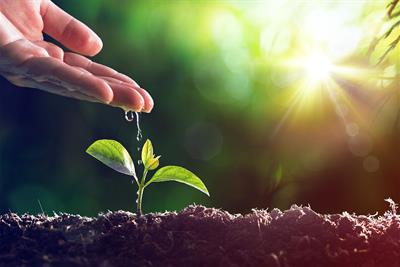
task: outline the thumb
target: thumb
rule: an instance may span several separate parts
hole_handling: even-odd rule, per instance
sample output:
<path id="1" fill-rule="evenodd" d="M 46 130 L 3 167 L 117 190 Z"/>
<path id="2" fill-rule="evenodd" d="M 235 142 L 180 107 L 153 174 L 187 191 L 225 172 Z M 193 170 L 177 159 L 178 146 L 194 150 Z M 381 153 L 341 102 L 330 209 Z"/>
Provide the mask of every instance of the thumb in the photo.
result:
<path id="1" fill-rule="evenodd" d="M 73 51 L 88 56 L 93 56 L 100 52 L 102 48 L 102 42 L 100 38 L 87 26 L 67 13 L 49 0 L 45 0 L 41 8 L 41 12 L 44 25 L 43 31 Z"/>

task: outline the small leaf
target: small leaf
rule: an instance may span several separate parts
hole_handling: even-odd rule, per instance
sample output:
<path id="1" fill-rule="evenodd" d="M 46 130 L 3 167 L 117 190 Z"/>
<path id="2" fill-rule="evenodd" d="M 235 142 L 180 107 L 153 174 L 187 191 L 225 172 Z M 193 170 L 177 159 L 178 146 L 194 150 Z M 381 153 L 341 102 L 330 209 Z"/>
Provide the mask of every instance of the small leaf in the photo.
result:
<path id="1" fill-rule="evenodd" d="M 111 168 L 121 173 L 132 176 L 137 180 L 135 171 L 135 167 L 132 159 L 126 149 L 118 142 L 113 140 L 108 140 L 104 139 L 102 140 L 98 140 L 91 145 L 86 151 L 86 152 L 106 165 Z"/>
<path id="2" fill-rule="evenodd" d="M 178 182 L 183 183 L 195 188 L 209 196 L 209 193 L 206 187 L 199 177 L 198 177 L 190 171 L 182 167 L 176 166 L 167 166 L 160 168 L 146 184 L 147 187 L 150 183 L 155 182 L 175 181 Z"/>
<path id="3" fill-rule="evenodd" d="M 145 167 L 148 168 L 148 162 L 154 158 L 153 151 L 153 147 L 151 141 L 148 139 L 147 139 L 143 146 L 142 151 L 142 161 Z"/>
<path id="4" fill-rule="evenodd" d="M 147 169 L 148 168 L 150 170 L 154 170 L 158 168 L 159 164 L 159 160 L 160 156 L 156 156 L 158 157 L 151 159 L 148 163 Z"/>

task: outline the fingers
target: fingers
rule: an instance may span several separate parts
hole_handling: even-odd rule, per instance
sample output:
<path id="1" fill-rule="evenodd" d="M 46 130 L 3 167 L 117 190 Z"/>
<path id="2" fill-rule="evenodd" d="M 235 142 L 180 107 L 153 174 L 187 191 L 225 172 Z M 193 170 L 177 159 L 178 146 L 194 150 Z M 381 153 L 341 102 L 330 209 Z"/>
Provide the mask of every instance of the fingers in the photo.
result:
<path id="1" fill-rule="evenodd" d="M 121 107 L 126 110 L 130 110 L 134 111 L 139 112 L 143 111 L 144 104 L 144 100 L 142 96 L 135 90 L 129 87 L 125 86 L 121 84 L 110 84 L 114 94 L 114 96 L 110 104 L 110 105 L 118 107 Z"/>
<path id="2" fill-rule="evenodd" d="M 136 87 L 140 87 L 136 82 L 127 76 L 123 74 L 119 73 L 113 69 L 104 65 L 93 62 L 87 58 L 83 56 L 79 55 L 75 53 L 71 53 L 67 52 L 64 57 L 64 61 L 68 64 L 74 66 L 76 66 L 87 69 L 87 70 L 95 75 L 100 76 L 105 76 L 113 78 L 120 80 L 124 82 L 130 83 L 136 86 Z"/>
<path id="3" fill-rule="evenodd" d="M 34 44 L 29 41 L 25 39 L 20 39 L 10 43 L 6 45 L 0 47 L 0 66 L 6 68 L 7 70 L 18 69 L 19 64 L 23 63 L 28 59 L 34 57 L 45 57 L 49 56 L 47 50 Z"/>
<path id="4" fill-rule="evenodd" d="M 153 100 L 147 91 L 141 88 L 131 79 L 106 66 L 93 62 L 82 56 L 72 53 L 64 53 L 62 49 L 53 44 L 42 41 L 37 41 L 33 43 L 25 40 L 18 40 L 10 44 L 0 47 L 0 73 L 6 76 L 10 81 L 19 86 L 31 87 L 40 89 L 54 93 L 79 99 L 100 102 L 135 111 L 150 112 L 154 105 Z"/>
<path id="5" fill-rule="evenodd" d="M 45 49 L 49 55 L 50 56 L 57 59 L 62 60 L 63 60 L 64 56 L 64 52 L 63 49 L 54 44 L 44 41 L 34 41 L 33 43 L 36 45 L 41 47 Z"/>
<path id="6" fill-rule="evenodd" d="M 99 102 L 99 100 L 91 96 L 86 95 L 83 93 L 79 91 L 71 91 L 64 87 L 51 82 L 40 82 L 27 78 L 26 78 L 21 80 L 21 79 L 18 81 L 23 87 L 36 88 L 50 93 L 81 100 L 93 102 Z M 9 79 L 9 80 L 15 84 L 16 83 L 12 80 L 14 79 Z"/>
<path id="7" fill-rule="evenodd" d="M 141 88 L 137 88 L 136 90 L 138 91 L 143 98 L 144 100 L 144 105 L 142 111 L 147 112 L 145 113 L 150 113 L 152 110 L 154 106 L 154 102 L 151 96 L 145 89 Z"/>
<path id="8" fill-rule="evenodd" d="M 110 86 L 104 81 L 95 76 L 80 70 L 52 57 L 41 57 L 39 58 L 33 58 L 29 59 L 20 66 L 25 72 L 28 77 L 38 82 L 50 82 L 54 84 L 65 88 L 72 92 L 78 91 L 80 93 L 95 98 L 100 102 L 109 103 L 113 100 L 113 92 Z"/>
<path id="9" fill-rule="evenodd" d="M 47 92 L 59 95 L 87 101 L 94 102 L 101 102 L 96 98 L 85 94 L 80 91 L 72 91 L 66 87 L 62 86 L 58 83 L 49 81 L 38 81 L 33 79 L 26 76 L 18 75 L 11 73 L 2 73 L 3 76 L 12 83 L 18 86 L 22 87 L 26 87 L 39 89 Z"/>
<path id="10" fill-rule="evenodd" d="M 145 106 L 145 101 L 141 94 L 130 85 L 128 86 L 119 80 L 120 83 L 114 82 L 107 82 L 103 79 L 94 75 L 86 70 L 79 67 L 74 67 L 54 58 L 46 57 L 29 59 L 20 66 L 24 69 L 27 77 L 35 82 L 39 89 L 50 91 L 55 88 L 57 94 L 73 97 L 80 99 L 100 102 L 109 104 L 113 106 L 135 111 L 143 111 Z M 39 87 L 45 85 L 47 87 Z"/>
<path id="11" fill-rule="evenodd" d="M 74 53 L 70 53 L 66 52 L 64 56 L 64 60 L 67 64 L 78 67 L 83 68 L 104 80 L 112 87 L 114 94 L 114 98 L 112 102 L 113 105 L 117 105 L 119 103 L 127 107 L 134 108 L 135 111 L 139 111 L 150 112 L 154 106 L 154 102 L 152 98 L 149 93 L 145 90 L 139 87 L 139 85 L 127 76 L 120 73 L 108 67 L 94 62 L 84 57 Z M 137 94 L 131 91 L 136 91 L 141 97 L 144 102 L 141 106 L 141 109 L 134 105 L 142 103 L 142 102 L 137 100 Z M 120 94 L 124 96 L 127 99 L 123 99 Z"/>
<path id="12" fill-rule="evenodd" d="M 102 49 L 102 41 L 90 28 L 64 11 L 49 0 L 46 0 L 41 8 L 44 25 L 43 31 L 51 36 L 67 47 L 75 52 L 89 56 L 95 55 Z"/>
<path id="13" fill-rule="evenodd" d="M 136 91 L 141 97 L 143 101 L 139 102 L 142 103 L 141 109 L 135 109 L 135 111 L 141 111 L 149 113 L 153 109 L 154 103 L 152 98 L 149 93 L 145 90 L 139 87 L 135 87 L 131 84 L 127 83 L 121 81 L 110 77 L 100 76 L 98 77 L 106 81 L 110 85 L 113 90 L 114 94 L 114 98 L 119 98 L 120 93 L 124 95 L 124 97 L 131 98 L 137 97 L 137 94 L 130 92 Z"/>

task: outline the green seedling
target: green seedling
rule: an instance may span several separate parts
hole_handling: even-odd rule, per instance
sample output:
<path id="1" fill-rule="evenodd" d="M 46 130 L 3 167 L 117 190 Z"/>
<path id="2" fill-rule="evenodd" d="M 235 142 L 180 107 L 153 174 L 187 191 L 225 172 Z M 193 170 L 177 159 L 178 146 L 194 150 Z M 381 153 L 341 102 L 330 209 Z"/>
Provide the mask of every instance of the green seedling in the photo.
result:
<path id="1" fill-rule="evenodd" d="M 153 147 L 151 141 L 147 139 L 143 147 L 141 153 L 143 172 L 141 179 L 138 179 L 133 161 L 127 150 L 118 142 L 114 140 L 106 140 L 104 139 L 95 141 L 86 151 L 89 154 L 111 168 L 118 172 L 131 176 L 138 186 L 137 199 L 137 214 L 142 215 L 142 201 L 144 189 L 152 183 L 170 181 L 174 181 L 186 184 L 199 190 L 209 196 L 209 193 L 206 187 L 199 177 L 198 177 L 190 171 L 182 167 L 176 166 L 166 166 L 157 170 L 151 178 L 145 181 L 149 171 L 155 171 L 159 166 L 159 162 L 160 156 L 155 156 L 153 152 Z"/>

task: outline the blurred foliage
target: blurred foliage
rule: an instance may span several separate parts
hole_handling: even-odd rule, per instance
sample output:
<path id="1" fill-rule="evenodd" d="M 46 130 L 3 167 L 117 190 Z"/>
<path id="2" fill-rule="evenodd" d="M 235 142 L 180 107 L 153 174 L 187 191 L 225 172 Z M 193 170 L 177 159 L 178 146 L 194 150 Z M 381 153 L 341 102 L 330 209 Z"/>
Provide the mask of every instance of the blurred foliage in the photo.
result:
<path id="1" fill-rule="evenodd" d="M 159 1 L 121 1 L 87 0 L 83 1 L 54 1 L 60 6 L 95 30 L 103 39 L 104 49 L 93 59 L 131 76 L 154 97 L 156 106 L 152 113 L 140 117 L 145 139 L 152 139 L 163 165 L 178 164 L 194 171 L 203 179 L 211 194 L 210 199 L 184 186 L 164 184 L 145 193 L 146 211 L 179 209 L 193 202 L 227 209 L 233 212 L 247 212 L 252 208 L 286 208 L 293 204 L 309 204 L 319 212 L 332 212 L 345 210 L 369 213 L 386 209 L 385 198 L 392 197 L 396 202 L 400 202 L 400 169 L 397 161 L 400 144 L 398 140 L 399 130 L 396 115 L 399 108 L 399 47 L 392 48 L 380 65 L 376 64 L 387 48 L 400 33 L 400 27 L 395 27 L 390 37 L 384 38 L 370 51 L 372 41 L 385 33 L 394 24 L 385 18 L 386 8 L 382 1 Z M 91 159 L 83 150 L 96 139 L 108 138 L 120 140 L 137 161 L 139 156 L 135 124 L 125 121 L 122 110 L 101 105 L 67 99 L 30 89 L 18 89 L 2 79 L 0 97 L 0 211 L 40 212 L 39 199 L 46 212 L 69 212 L 93 215 L 101 211 L 122 209 L 134 211 L 136 187 Z M 347 71 L 333 75 L 334 85 L 326 90 L 315 89 L 305 81 L 309 72 L 290 63 L 317 50 L 323 51 L 335 65 L 343 66 Z M 321 66 L 316 66 L 309 71 L 321 74 Z"/>
<path id="2" fill-rule="evenodd" d="M 399 0 L 393 0 L 388 4 L 387 9 L 387 16 L 388 18 L 392 23 L 390 27 L 381 37 L 377 38 L 372 42 L 370 51 L 371 50 L 373 50 L 376 46 L 382 39 L 386 39 L 390 37 L 395 32 L 398 27 L 400 27 L 400 19 L 397 17 L 400 17 L 400 10 L 397 10 L 399 5 Z M 385 60 L 386 56 L 394 49 L 395 49 L 400 42 L 400 34 L 398 34 L 395 38 L 390 44 L 379 60 L 379 64 L 380 63 Z"/>

